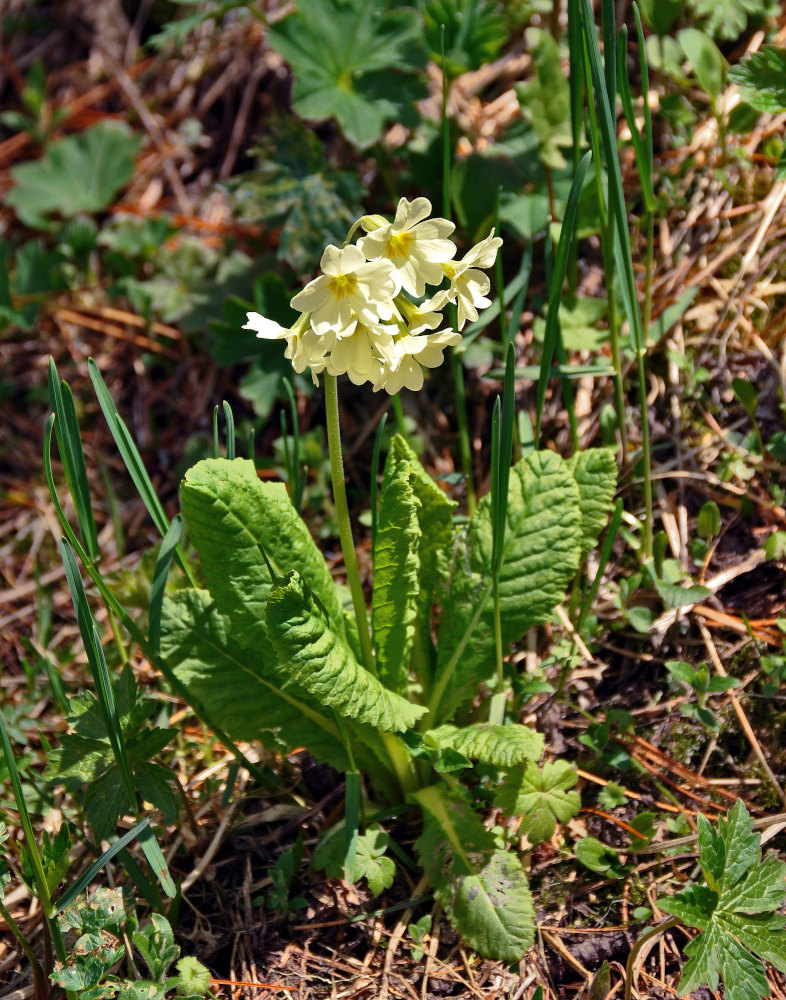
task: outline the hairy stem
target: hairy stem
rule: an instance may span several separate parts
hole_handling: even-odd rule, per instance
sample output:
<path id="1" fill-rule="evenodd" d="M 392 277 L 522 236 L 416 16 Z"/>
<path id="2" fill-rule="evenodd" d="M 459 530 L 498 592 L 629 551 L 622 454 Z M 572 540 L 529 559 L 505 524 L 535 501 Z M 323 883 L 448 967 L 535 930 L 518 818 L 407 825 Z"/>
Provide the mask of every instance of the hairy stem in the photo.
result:
<path id="1" fill-rule="evenodd" d="M 337 387 L 336 378 L 325 373 L 325 398 L 327 430 L 333 490 L 341 546 L 356 619 L 364 667 L 372 674 L 376 674 L 368 622 L 368 615 L 354 545 L 347 501 L 340 433 Z"/>

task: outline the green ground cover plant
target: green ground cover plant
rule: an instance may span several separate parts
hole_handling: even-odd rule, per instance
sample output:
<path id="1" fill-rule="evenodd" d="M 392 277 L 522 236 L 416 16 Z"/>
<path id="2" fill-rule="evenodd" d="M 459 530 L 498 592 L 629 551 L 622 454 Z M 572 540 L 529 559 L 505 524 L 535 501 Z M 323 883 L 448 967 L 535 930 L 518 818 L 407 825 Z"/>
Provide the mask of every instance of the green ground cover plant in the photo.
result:
<path id="1" fill-rule="evenodd" d="M 131 182 L 142 146 L 141 128 L 106 121 L 65 136 L 38 65 L 27 75 L 23 114 L 1 119 L 40 146 L 40 159 L 16 165 L 3 201 L 18 224 L 33 232 L 0 245 L 0 325 L 28 331 L 98 278 L 95 301 L 132 310 L 155 349 L 163 320 L 230 367 L 234 407 L 214 399 L 164 475 L 149 475 L 138 443 L 140 424 L 120 417 L 105 368 L 92 360 L 85 368 L 125 468 L 159 538 L 124 577 L 108 570 L 86 417 L 94 404 L 49 366 L 44 474 L 63 537 L 59 550 L 90 691 L 67 686 L 42 650 L 52 635 L 46 586 L 37 587 L 38 631 L 25 662 L 32 699 L 43 676 L 58 707 L 57 737 L 41 735 L 37 770 L 35 722 L 2 706 L 4 806 L 17 815 L 21 846 L 0 866 L 0 915 L 32 967 L 36 1000 L 55 986 L 72 998 L 206 996 L 211 974 L 191 957 L 179 961 L 177 881 L 161 852 L 185 815 L 195 828 L 188 793 L 170 765 L 193 751 L 157 694 L 184 705 L 233 758 L 220 807 L 235 801 L 238 774 L 249 775 L 255 792 L 303 803 L 285 786 L 297 754 L 330 767 L 343 800 L 317 838 L 305 840 L 305 824 L 277 851 L 251 901 L 274 925 L 312 919 L 306 868 L 375 901 L 383 920 L 392 894 L 410 881 L 400 930 L 426 982 L 444 916 L 470 951 L 513 967 L 554 914 L 581 922 L 590 911 L 583 901 L 568 918 L 562 875 L 585 881 L 615 915 L 619 905 L 628 947 L 679 927 L 689 929 L 678 995 L 721 983 L 730 1000 L 755 1000 L 784 972 L 784 866 L 759 843 L 769 795 L 782 798 L 777 753 L 747 734 L 756 762 L 742 761 L 745 744 L 733 726 L 743 698 L 769 734 L 783 696 L 783 617 L 749 620 L 727 675 L 713 647 L 691 648 L 692 609 L 720 613 L 712 560 L 735 524 L 751 523 L 773 574 L 782 568 L 782 399 L 750 361 L 710 375 L 705 355 L 679 340 L 702 307 L 701 292 L 671 287 L 665 309 L 658 256 L 674 228 L 670 192 L 681 179 L 655 158 L 706 119 L 717 126 L 717 185 L 748 162 L 735 139 L 758 114 L 784 110 L 781 52 L 772 46 L 729 68 L 739 33 L 768 26 L 772 7 L 761 1 L 634 5 L 618 31 L 612 3 L 603 0 L 599 33 L 590 0 L 509 4 L 422 1 L 407 8 L 311 0 L 269 24 L 253 2 L 189 4 L 152 47 L 188 49 L 211 30 L 255 27 L 290 67 L 292 106 L 272 112 L 224 192 L 237 226 L 213 242 L 181 233 L 182 213 L 139 217 L 112 207 Z M 665 441 L 653 389 L 676 377 L 675 407 L 690 429 L 721 397 L 732 429 L 712 430 L 721 440 L 716 480 L 733 486 L 734 514 L 722 492 L 683 504 L 677 543 L 672 515 L 661 489 L 684 442 Z M 448 111 L 449 86 L 509 52 L 509 33 L 525 28 L 526 78 L 511 89 L 520 113 L 468 152 Z M 681 746 L 699 776 L 722 753 L 751 797 L 711 823 L 700 811 L 732 801 L 704 782 L 685 808 Z M 674 771 L 645 777 L 640 746 L 659 698 L 673 737 Z M 342 445 L 346 400 L 376 414 L 389 398 L 393 419 L 370 429 L 370 469 Z M 452 398 L 445 411 L 459 471 L 437 476 L 428 395 Z M 4 902 L 12 871 L 41 902 L 43 947 Z M 635 685 L 647 687 L 644 709 L 615 693 L 605 702 L 615 657 L 635 649 Z M 427 58 L 443 68 L 441 122 L 426 116 Z M 768 132 L 757 155 L 783 174 L 782 138 Z M 586 981 L 592 998 L 611 992 L 610 965 Z M 44 809 L 62 807 L 54 832 L 36 831 Z M 58 492 L 51 442 L 56 441 L 67 490 Z M 634 945 L 624 988 L 632 996 L 639 949 Z M 135 373 L 145 378 L 163 358 L 145 354 Z M 726 86 L 737 83 L 743 104 L 727 111 Z M 581 395 L 605 400 L 588 423 Z M 391 150 L 388 130 L 407 129 L 407 144 Z M 124 879 L 123 889 L 94 889 L 106 876 Z M 133 675 L 140 657 L 162 676 Z"/>

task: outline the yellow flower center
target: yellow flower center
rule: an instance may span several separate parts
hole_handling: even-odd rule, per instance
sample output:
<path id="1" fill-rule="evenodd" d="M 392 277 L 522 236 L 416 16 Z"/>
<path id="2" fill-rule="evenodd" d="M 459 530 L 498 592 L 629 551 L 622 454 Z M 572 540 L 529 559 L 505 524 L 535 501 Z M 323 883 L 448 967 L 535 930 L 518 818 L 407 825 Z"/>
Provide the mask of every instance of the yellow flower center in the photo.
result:
<path id="1" fill-rule="evenodd" d="M 410 255 L 410 248 L 415 242 L 415 238 L 409 232 L 403 232 L 398 234 L 394 234 L 389 237 L 386 244 L 386 257 L 390 259 L 401 258 L 408 258 Z"/>
<path id="2" fill-rule="evenodd" d="M 353 294 L 357 287 L 358 283 L 356 275 L 352 273 L 346 274 L 341 274 L 331 277 L 328 283 L 328 287 L 333 295 L 337 300 L 344 298 Z"/>
<path id="3" fill-rule="evenodd" d="M 451 263 L 447 262 L 442 262 L 442 269 L 445 274 L 451 282 L 455 274 L 455 267 Z"/>

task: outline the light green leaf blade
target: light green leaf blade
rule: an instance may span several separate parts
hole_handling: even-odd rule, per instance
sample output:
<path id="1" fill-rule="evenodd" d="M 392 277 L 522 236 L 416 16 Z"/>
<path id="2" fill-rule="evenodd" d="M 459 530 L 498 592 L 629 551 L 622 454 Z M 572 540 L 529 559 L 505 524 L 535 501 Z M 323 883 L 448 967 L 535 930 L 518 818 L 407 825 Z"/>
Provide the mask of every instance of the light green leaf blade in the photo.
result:
<path id="1" fill-rule="evenodd" d="M 435 894 L 453 924 L 470 946 L 487 956 L 508 962 L 519 961 L 534 940 L 534 909 L 526 876 L 516 855 L 496 849 L 492 835 L 485 828 L 466 800 L 446 792 L 442 786 L 431 786 L 412 794 L 424 812 L 424 832 L 415 845 L 435 889 Z"/>
<path id="2" fill-rule="evenodd" d="M 596 448 L 575 453 L 568 461 L 568 466 L 579 488 L 582 523 L 582 556 L 584 556 L 595 546 L 606 523 L 613 504 L 617 478 L 617 468 L 613 453 L 610 449 Z"/>
<path id="3" fill-rule="evenodd" d="M 511 468 L 503 559 L 499 583 L 503 649 L 521 638 L 529 626 L 547 621 L 577 569 L 581 557 L 582 523 L 579 488 L 565 461 L 551 451 L 540 451 L 523 458 Z M 491 572 L 492 538 L 490 499 L 487 495 L 480 503 L 469 527 L 465 546 L 459 543 L 453 574 L 443 608 L 435 684 L 445 688 L 434 721 L 449 719 L 456 707 L 473 696 L 478 684 L 493 673 L 495 660 L 492 602 L 487 598 L 474 631 L 457 660 L 454 655 L 472 620 L 475 605 L 487 586 Z M 449 676 L 441 675 L 449 667 Z"/>
<path id="4" fill-rule="evenodd" d="M 84 213 L 98 212 L 108 207 L 118 192 L 128 184 L 133 174 L 135 158 L 142 141 L 120 122 L 102 121 L 81 133 L 51 142 L 40 159 L 20 164 L 10 170 L 15 185 L 5 197 L 5 203 L 13 207 L 22 221 L 31 227 L 44 228 L 53 214 L 68 218 Z"/>
<path id="5" fill-rule="evenodd" d="M 479 723 L 460 728 L 450 725 L 444 725 L 428 733 L 443 747 L 449 747 L 466 756 L 497 767 L 509 768 L 515 765 L 537 760 L 542 756 L 544 745 L 543 735 L 526 726 L 515 724 L 501 725 L 486 723 Z"/>
<path id="6" fill-rule="evenodd" d="M 192 541 L 198 551 L 209 589 L 220 611 L 231 618 L 233 640 L 242 646 L 258 650 L 263 655 L 267 643 L 264 614 L 271 582 L 263 550 L 272 562 L 274 571 L 282 575 L 293 566 L 297 567 L 310 588 L 327 611 L 332 629 L 343 638 L 344 634 L 343 616 L 329 571 L 306 526 L 293 507 L 283 484 L 262 482 L 250 460 L 218 458 L 201 461 L 187 472 L 181 487 L 183 514 Z"/>
<path id="7" fill-rule="evenodd" d="M 322 609 L 299 574 L 293 570 L 281 584 L 271 590 L 265 612 L 268 633 L 282 665 L 282 671 L 311 693 L 321 705 L 334 709 L 341 716 L 387 732 L 400 732 L 412 726 L 425 712 L 424 708 L 411 704 L 382 685 L 380 681 L 358 664 L 344 643 L 332 630 Z"/>
<path id="8" fill-rule="evenodd" d="M 161 654 L 196 704 L 206 706 L 203 717 L 225 730 L 234 740 L 260 739 L 270 743 L 270 734 L 276 733 L 287 746 L 307 745 L 316 758 L 342 770 L 350 765 L 335 721 L 294 684 L 282 684 L 272 647 L 268 647 L 269 660 L 265 660 L 263 651 L 250 652 L 235 641 L 230 620 L 220 614 L 210 594 L 203 590 L 182 590 L 164 598 L 161 637 Z"/>
<path id="9" fill-rule="evenodd" d="M 372 827 L 358 837 L 356 844 L 356 854 L 355 858 L 356 870 L 355 880 L 361 877 L 366 877 L 369 888 L 374 896 L 378 896 L 392 885 L 395 875 L 395 865 L 391 858 L 385 855 L 389 842 L 389 836 L 378 827 Z"/>
<path id="10" fill-rule="evenodd" d="M 521 815 L 523 819 L 520 830 L 526 833 L 533 844 L 543 843 L 553 835 L 557 821 L 565 823 L 578 813 L 581 804 L 579 792 L 571 789 L 578 779 L 575 769 L 564 760 L 545 763 L 542 770 L 532 763 L 525 768 L 511 772 L 500 787 L 495 798 L 495 804 L 506 816 Z"/>
<path id="11" fill-rule="evenodd" d="M 764 45 L 759 51 L 750 54 L 739 64 L 731 68 L 728 75 L 731 82 L 739 86 L 742 99 L 758 110 L 778 114 L 786 110 L 786 50 Z"/>
<path id="12" fill-rule="evenodd" d="M 410 466 L 405 460 L 397 462 L 388 455 L 374 549 L 374 575 L 372 601 L 372 623 L 378 675 L 383 684 L 399 694 L 406 694 L 409 670 L 409 659 L 414 639 L 418 589 L 420 529 L 417 516 L 418 501 L 412 488 Z"/>

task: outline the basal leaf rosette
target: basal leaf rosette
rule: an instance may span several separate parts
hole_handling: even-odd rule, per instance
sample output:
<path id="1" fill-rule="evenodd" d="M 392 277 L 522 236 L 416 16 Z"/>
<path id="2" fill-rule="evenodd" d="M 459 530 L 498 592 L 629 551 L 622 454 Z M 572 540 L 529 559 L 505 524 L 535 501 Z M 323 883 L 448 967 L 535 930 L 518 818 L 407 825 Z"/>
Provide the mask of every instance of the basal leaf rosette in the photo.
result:
<path id="1" fill-rule="evenodd" d="M 461 343 L 460 331 L 468 321 L 477 320 L 479 310 L 489 306 L 490 281 L 484 270 L 492 267 L 502 240 L 492 232 L 457 262 L 455 258 L 457 249 L 451 238 L 455 224 L 443 218 L 430 218 L 432 207 L 427 198 L 400 199 L 392 222 L 379 215 L 364 216 L 353 225 L 350 235 L 360 227 L 367 234 L 343 247 L 327 246 L 321 260 L 321 273 L 292 298 L 292 306 L 302 314 L 291 328 L 285 328 L 256 312 L 249 313 L 246 327 L 264 339 L 280 339 L 286 342 L 285 355 L 299 374 L 308 368 L 316 385 L 318 374 L 346 375 L 357 385 L 370 382 L 375 392 L 383 388 L 392 395 L 404 388 L 419 390 L 424 383 L 424 370 L 441 365 L 445 349 Z M 443 326 L 443 309 L 450 303 L 457 307 L 458 331 Z M 431 298 L 421 301 L 431 286 Z"/>

